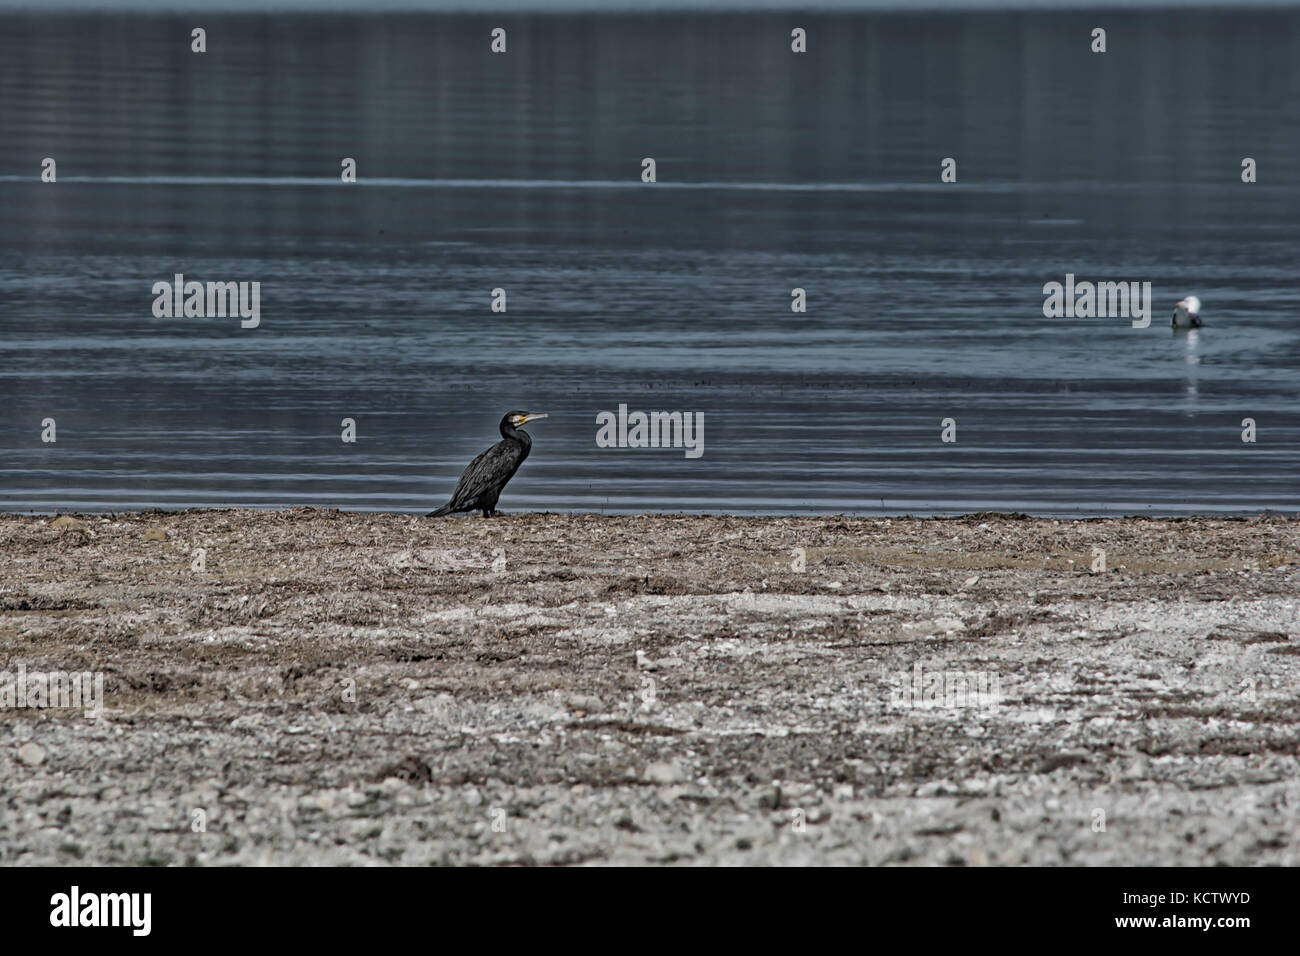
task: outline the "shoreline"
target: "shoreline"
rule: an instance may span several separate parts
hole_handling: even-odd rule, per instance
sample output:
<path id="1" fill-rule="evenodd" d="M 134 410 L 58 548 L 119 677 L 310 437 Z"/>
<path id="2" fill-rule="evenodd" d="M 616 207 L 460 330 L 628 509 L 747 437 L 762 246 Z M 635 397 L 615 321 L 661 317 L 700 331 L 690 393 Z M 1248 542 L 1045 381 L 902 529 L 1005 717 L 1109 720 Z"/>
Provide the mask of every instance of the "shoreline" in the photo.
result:
<path id="1" fill-rule="evenodd" d="M 709 511 L 501 511 L 498 518 L 563 518 L 668 519 L 691 518 L 743 520 L 823 520 L 827 519 L 872 520 L 956 521 L 971 520 L 1097 521 L 1300 520 L 1300 511 L 1263 509 L 1251 512 L 1125 513 L 1105 514 L 1043 513 L 991 510 L 934 513 L 898 512 L 803 512 L 761 513 Z M 0 510 L 0 518 L 128 518 L 132 516 L 174 516 L 235 513 L 266 514 L 318 513 L 403 518 L 428 518 L 428 512 L 422 509 L 410 511 L 311 505 L 274 506 L 203 506 L 178 508 L 159 507 L 96 511 L 62 510 Z M 481 518 L 478 514 L 460 513 L 429 520 L 460 520 Z"/>
<path id="2" fill-rule="evenodd" d="M 1300 865 L 1292 828 L 1300 788 L 1300 519 L 1270 517 L 1049 519 L 978 514 L 954 518 L 620 516 L 519 514 L 454 521 L 380 512 L 215 510 L 62 517 L 0 516 L 0 672 L 102 674 L 105 716 L 0 702 L 0 780 L 14 811 L 0 816 L 0 864 L 629 864 Z"/>

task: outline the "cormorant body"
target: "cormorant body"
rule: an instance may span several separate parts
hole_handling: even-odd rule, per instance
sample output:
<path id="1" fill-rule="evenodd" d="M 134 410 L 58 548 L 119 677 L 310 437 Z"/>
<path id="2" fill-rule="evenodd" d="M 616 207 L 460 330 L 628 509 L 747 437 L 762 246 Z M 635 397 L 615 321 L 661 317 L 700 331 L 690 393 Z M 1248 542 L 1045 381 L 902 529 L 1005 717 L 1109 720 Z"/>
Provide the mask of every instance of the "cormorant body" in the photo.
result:
<path id="1" fill-rule="evenodd" d="M 496 516 L 496 505 L 502 490 L 531 452 L 532 438 L 518 427 L 530 421 L 550 417 L 545 414 L 536 414 L 513 410 L 501 419 L 499 428 L 502 440 L 476 457 L 466 468 L 449 502 L 427 516 L 434 517 L 460 512 L 481 511 L 484 517 Z"/>

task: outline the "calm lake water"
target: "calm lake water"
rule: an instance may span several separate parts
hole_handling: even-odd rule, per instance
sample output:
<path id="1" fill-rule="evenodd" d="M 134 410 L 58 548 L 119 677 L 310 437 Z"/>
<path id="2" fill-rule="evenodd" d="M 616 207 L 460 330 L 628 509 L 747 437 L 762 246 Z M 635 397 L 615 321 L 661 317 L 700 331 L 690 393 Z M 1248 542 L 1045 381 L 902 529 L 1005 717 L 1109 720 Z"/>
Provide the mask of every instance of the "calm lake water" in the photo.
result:
<path id="1" fill-rule="evenodd" d="M 467 460 L 494 441 L 501 414 L 516 407 L 552 414 L 532 427 L 535 451 L 502 497 L 502 510 L 937 513 L 995 509 L 1057 515 L 1300 511 L 1300 14 L 1291 12 L 572 16 L 0 15 L 0 510 L 27 511 L 310 505 L 424 512 L 446 500 Z M 261 326 L 249 330 L 232 318 L 154 318 L 152 285 L 179 273 L 192 280 L 261 282 Z M 1122 318 L 1044 319 L 1044 282 L 1079 280 L 1150 282 L 1155 305 L 1149 329 Z M 631 410 L 703 412 L 705 451 L 596 447 L 598 412 Z M 1168 328 L 1174 302 L 1199 295 L 1207 326 L 1191 335 Z M 809 53 L 790 52 L 790 27 L 807 28 Z M 490 29 L 507 27 L 507 54 L 489 52 Z M 360 182 L 340 182 L 341 158 L 356 158 Z M 1090 31 L 1105 25 L 1109 52 L 1091 53 Z M 207 29 L 207 53 L 190 53 L 191 27 Z M 57 160 L 57 184 L 39 183 L 42 158 Z M 942 158 L 957 159 L 958 182 L 940 183 Z M 642 158 L 656 158 L 658 183 L 641 183 Z M 1241 182 L 1242 157 L 1258 162 L 1258 183 Z M 340 441 L 341 419 L 356 420 L 356 444 Z M 956 419 L 957 442 L 940 442 L 942 419 Z M 807 313 L 790 311 L 794 287 L 806 289 Z M 507 290 L 507 313 L 489 311 L 496 287 Z M 1258 442 L 1242 443 L 1242 419 L 1255 419 Z M 56 420 L 57 443 L 41 442 L 43 419 Z"/>

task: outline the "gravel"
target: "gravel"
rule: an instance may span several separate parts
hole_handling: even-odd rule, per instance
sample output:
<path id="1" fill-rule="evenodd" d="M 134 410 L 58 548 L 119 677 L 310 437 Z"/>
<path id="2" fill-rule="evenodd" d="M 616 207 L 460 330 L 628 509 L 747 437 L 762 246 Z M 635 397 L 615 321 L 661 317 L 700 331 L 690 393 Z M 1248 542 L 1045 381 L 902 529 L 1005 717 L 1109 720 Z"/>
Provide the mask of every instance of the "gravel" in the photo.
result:
<path id="1" fill-rule="evenodd" d="M 102 674 L 105 712 L 9 704 L 0 709 L 0 864 L 335 865 L 400 864 L 1300 864 L 1295 827 L 1300 806 L 1300 521 L 1289 518 L 1059 521 L 987 514 L 957 519 L 772 518 L 522 515 L 452 520 L 303 509 L 0 518 L 0 670 Z"/>

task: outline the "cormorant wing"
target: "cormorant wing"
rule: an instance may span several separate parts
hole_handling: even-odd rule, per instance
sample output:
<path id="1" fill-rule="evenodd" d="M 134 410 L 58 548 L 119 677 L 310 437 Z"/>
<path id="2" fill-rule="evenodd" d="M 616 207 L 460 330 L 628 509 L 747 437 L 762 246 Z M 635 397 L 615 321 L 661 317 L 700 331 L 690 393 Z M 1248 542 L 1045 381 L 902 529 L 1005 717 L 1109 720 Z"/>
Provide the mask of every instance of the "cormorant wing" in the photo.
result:
<path id="1" fill-rule="evenodd" d="M 501 488 L 517 470 L 522 461 L 519 447 L 515 443 L 502 441 L 481 453 L 466 468 L 452 496 L 452 503 L 457 507 L 463 507 L 485 492 Z"/>

